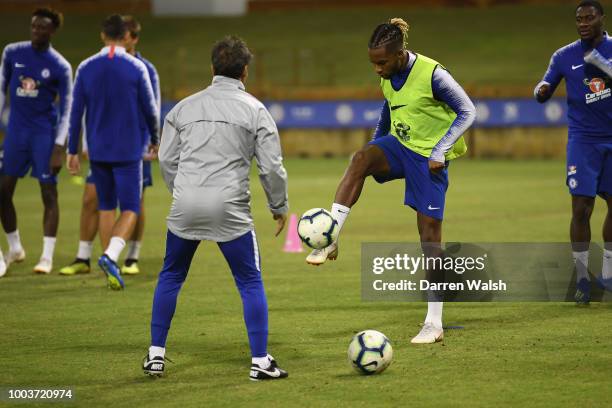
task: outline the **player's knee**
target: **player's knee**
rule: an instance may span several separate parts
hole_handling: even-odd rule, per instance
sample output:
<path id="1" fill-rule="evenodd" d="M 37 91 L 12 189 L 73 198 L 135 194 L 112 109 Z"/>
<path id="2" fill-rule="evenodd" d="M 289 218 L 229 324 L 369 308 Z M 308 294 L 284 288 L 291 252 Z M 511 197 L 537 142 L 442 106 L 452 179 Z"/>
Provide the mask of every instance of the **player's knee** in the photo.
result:
<path id="1" fill-rule="evenodd" d="M 574 203 L 572 212 L 573 214 L 573 220 L 579 222 L 589 222 L 590 218 L 593 211 L 593 203 L 589 200 L 580 200 Z"/>
<path id="2" fill-rule="evenodd" d="M 1 180 L 3 181 L 0 181 L 0 201 L 6 201 L 6 200 L 10 201 L 12 197 L 12 192 L 13 190 L 9 182 L 5 180 Z"/>
<path id="3" fill-rule="evenodd" d="M 367 176 L 371 163 L 369 156 L 365 150 L 359 150 L 352 156 L 351 163 L 349 167 L 349 171 L 353 174 L 359 176 Z"/>
<path id="4" fill-rule="evenodd" d="M 4 204 L 10 201 L 11 197 L 10 193 L 3 184 L 0 184 L 0 203 L 4 203 Z"/>
<path id="5" fill-rule="evenodd" d="M 50 187 L 43 188 L 42 191 L 42 198 L 43 204 L 45 208 L 57 208 L 58 206 L 57 191 L 54 187 L 48 186 Z"/>
<path id="6" fill-rule="evenodd" d="M 96 212 L 98 208 L 98 203 L 97 198 L 94 193 L 92 196 L 91 194 L 87 194 L 83 196 L 83 209 L 87 212 Z"/>
<path id="7" fill-rule="evenodd" d="M 256 274 L 251 274 L 247 276 L 241 276 L 240 278 L 236 278 L 235 281 L 237 287 L 241 293 L 250 292 L 258 293 L 263 290 L 263 284 L 260 273 Z"/>

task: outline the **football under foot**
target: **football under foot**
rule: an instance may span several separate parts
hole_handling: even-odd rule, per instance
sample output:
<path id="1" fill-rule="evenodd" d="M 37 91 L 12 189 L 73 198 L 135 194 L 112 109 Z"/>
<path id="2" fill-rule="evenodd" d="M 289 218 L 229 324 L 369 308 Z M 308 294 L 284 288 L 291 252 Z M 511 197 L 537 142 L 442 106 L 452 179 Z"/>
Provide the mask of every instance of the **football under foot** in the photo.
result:
<path id="1" fill-rule="evenodd" d="M 26 252 L 22 249 L 18 251 L 10 251 L 6 254 L 5 259 L 5 263 L 7 268 L 13 263 L 19 263 L 25 260 L 26 256 Z"/>
<path id="2" fill-rule="evenodd" d="M 265 368 L 261 368 L 258 364 L 252 363 L 249 376 L 250 381 L 256 381 L 273 380 L 287 378 L 288 376 L 288 372 L 278 367 L 276 360 L 272 356 L 268 355 L 270 365 Z"/>
<path id="3" fill-rule="evenodd" d="M 591 293 L 591 281 L 585 278 L 581 278 L 576 285 L 576 292 L 574 297 L 576 304 L 581 305 L 587 305 L 590 303 Z"/>
<path id="4" fill-rule="evenodd" d="M 81 259 L 77 258 L 73 263 L 64 267 L 59 270 L 59 274 L 66 276 L 71 276 L 77 274 L 82 274 L 91 272 L 90 264 L 89 260 Z"/>
<path id="5" fill-rule="evenodd" d="M 34 273 L 43 274 L 47 274 L 51 273 L 52 267 L 52 260 L 45 258 L 41 258 L 36 266 L 34 266 L 33 271 Z"/>
<path id="6" fill-rule="evenodd" d="M 320 249 L 315 249 L 307 256 L 306 261 L 309 264 L 317 266 L 321 265 L 328 260 L 336 260 L 338 256 L 338 247 L 336 243 L 332 243 L 332 244 L 324 248 Z"/>
<path id="7" fill-rule="evenodd" d="M 0 259 L 0 278 L 4 276 L 5 275 L 7 270 L 7 266 L 4 260 L 5 259 Z"/>
<path id="8" fill-rule="evenodd" d="M 435 326 L 431 323 L 425 323 L 418 334 L 418 335 L 411 339 L 411 344 L 432 344 L 443 340 L 444 334 L 443 329 Z"/>
<path id="9" fill-rule="evenodd" d="M 121 268 L 121 274 L 124 275 L 135 275 L 140 273 L 140 270 L 138 265 L 138 261 L 133 259 L 129 259 L 125 261 L 125 263 Z"/>
<path id="10" fill-rule="evenodd" d="M 98 259 L 98 264 L 107 276 L 108 286 L 113 290 L 120 290 L 124 288 L 124 282 L 121 276 L 120 270 L 116 263 L 112 260 L 105 254 Z"/>

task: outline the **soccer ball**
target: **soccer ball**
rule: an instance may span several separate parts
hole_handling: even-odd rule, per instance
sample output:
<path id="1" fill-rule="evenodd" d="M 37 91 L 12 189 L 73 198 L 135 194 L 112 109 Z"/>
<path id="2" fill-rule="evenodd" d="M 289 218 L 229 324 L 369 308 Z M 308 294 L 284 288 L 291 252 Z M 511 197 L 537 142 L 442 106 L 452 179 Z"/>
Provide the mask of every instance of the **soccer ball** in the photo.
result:
<path id="1" fill-rule="evenodd" d="M 298 224 L 298 233 L 302 241 L 308 246 L 314 249 L 322 249 L 332 244 L 337 239 L 339 231 L 338 223 L 328 211 L 322 208 L 314 208 L 305 212 L 301 217 Z"/>
<path id="2" fill-rule="evenodd" d="M 392 363 L 393 353 L 392 346 L 388 338 L 383 334 L 374 330 L 366 330 L 358 333 L 353 337 L 349 345 L 348 352 L 348 358 L 354 369 L 362 374 L 369 375 L 383 372 Z"/>

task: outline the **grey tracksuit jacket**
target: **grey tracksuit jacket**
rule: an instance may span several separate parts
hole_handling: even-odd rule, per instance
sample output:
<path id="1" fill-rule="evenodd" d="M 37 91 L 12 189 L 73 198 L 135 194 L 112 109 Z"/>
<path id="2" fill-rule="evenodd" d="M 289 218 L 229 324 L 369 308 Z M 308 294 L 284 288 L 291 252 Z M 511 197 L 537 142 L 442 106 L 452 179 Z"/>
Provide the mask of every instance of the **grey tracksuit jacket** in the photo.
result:
<path id="1" fill-rule="evenodd" d="M 159 151 L 159 161 L 163 178 L 173 197 L 173 201 L 167 221 L 168 230 L 183 239 L 225 242 L 237 238 L 254 228 L 250 208 L 249 176 L 252 159 L 256 159 L 260 179 L 267 198 L 270 211 L 275 215 L 288 212 L 287 173 L 283 166 L 279 135 L 275 122 L 263 104 L 246 91 L 241 81 L 222 76 L 214 76 L 212 83 L 209 87 L 179 102 L 165 118 Z"/>

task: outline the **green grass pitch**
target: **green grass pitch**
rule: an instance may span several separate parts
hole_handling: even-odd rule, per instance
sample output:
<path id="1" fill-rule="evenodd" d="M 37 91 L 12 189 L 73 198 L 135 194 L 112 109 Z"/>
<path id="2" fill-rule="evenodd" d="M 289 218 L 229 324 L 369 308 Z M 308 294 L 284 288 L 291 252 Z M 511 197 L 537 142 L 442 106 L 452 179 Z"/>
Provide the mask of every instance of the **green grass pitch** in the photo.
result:
<path id="1" fill-rule="evenodd" d="M 223 258 L 213 243 L 202 243 L 181 295 L 166 350 L 175 363 L 167 365 L 167 377 L 155 380 L 142 375 L 140 364 L 149 344 L 149 324 L 152 295 L 164 252 L 165 224 L 170 198 L 155 167 L 155 186 L 146 192 L 148 220 L 139 276 L 127 277 L 124 292 L 108 291 L 101 271 L 76 277 L 38 276 L 30 273 L 41 251 L 41 207 L 37 184 L 29 178 L 18 184 L 16 203 L 19 213 L 19 226 L 28 257 L 24 263 L 12 267 L 0 283 L 0 388 L 74 388 L 75 403 L 68 406 L 166 406 L 189 407 L 216 406 L 385 406 L 604 406 L 609 399 L 612 337 L 611 305 L 594 304 L 587 308 L 557 303 L 520 303 L 445 304 L 445 324 L 466 326 L 464 330 L 447 330 L 444 343 L 420 347 L 409 345 L 410 338 L 417 333 L 427 307 L 420 303 L 365 303 L 360 300 L 360 242 L 365 241 L 413 241 L 417 239 L 414 211 L 403 207 L 403 182 L 380 185 L 368 179 L 361 199 L 351 214 L 342 235 L 339 260 L 317 268 L 304 264 L 305 254 L 283 254 L 283 237 L 273 238 L 273 223 L 256 177 L 252 179 L 253 204 L 270 312 L 270 351 L 291 374 L 288 380 L 269 383 L 253 383 L 248 380 L 249 356 L 239 297 Z M 466 241 L 567 241 L 570 205 L 564 182 L 564 163 L 556 161 L 458 161 L 451 166 L 444 239 Z M 299 213 L 314 206 L 328 207 L 348 159 L 292 160 L 285 161 L 289 176 L 291 212 Z M 346 349 L 354 332 L 376 328 L 392 340 L 396 358 L 390 368 L 380 376 L 364 377 L 353 372 L 346 360 Z M 60 186 L 61 224 L 55 260 L 56 269 L 73 260 L 77 245 L 81 187 L 71 183 L 64 170 Z M 604 210 L 603 202 L 598 200 L 593 220 L 593 239 L 599 242 Z"/>

